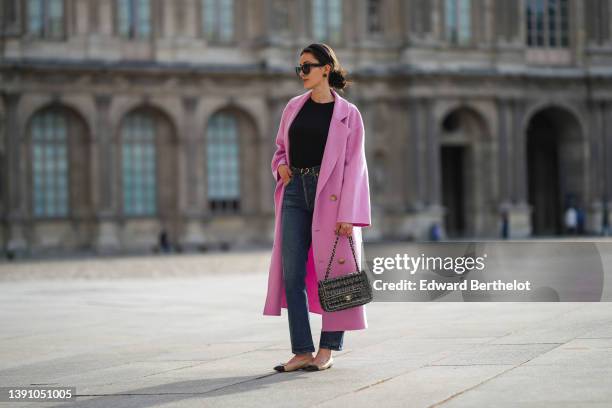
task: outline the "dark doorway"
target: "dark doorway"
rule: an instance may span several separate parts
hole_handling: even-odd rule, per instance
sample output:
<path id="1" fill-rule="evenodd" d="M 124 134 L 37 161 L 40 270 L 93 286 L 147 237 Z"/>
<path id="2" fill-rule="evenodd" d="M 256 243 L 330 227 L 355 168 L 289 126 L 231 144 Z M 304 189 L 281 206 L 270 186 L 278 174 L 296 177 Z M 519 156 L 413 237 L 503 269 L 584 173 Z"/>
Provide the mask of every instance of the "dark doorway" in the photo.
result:
<path id="1" fill-rule="evenodd" d="M 442 201 L 446 211 L 444 219 L 446 233 L 449 238 L 458 237 L 462 236 L 465 232 L 465 211 L 464 182 L 465 176 L 464 171 L 465 147 L 461 146 L 441 146 L 441 152 L 442 174 Z"/>
<path id="2" fill-rule="evenodd" d="M 531 222 L 533 235 L 556 235 L 562 233 L 562 212 L 559 179 L 559 135 L 556 127 L 545 114 L 540 113 L 532 119 L 527 130 L 527 153 L 528 189 L 529 203 L 532 207 Z"/>

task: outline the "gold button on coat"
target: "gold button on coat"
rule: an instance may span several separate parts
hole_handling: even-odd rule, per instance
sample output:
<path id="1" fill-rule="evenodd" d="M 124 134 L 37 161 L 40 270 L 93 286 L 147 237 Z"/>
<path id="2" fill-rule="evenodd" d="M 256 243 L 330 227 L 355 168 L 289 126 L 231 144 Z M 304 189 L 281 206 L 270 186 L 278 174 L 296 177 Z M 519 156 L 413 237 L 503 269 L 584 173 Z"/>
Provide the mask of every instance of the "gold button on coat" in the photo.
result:
<path id="1" fill-rule="evenodd" d="M 343 264 L 345 263 L 345 259 L 343 258 L 339 258 L 338 261 L 338 263 Z"/>
<path id="2" fill-rule="evenodd" d="M 335 194 L 332 194 L 330 197 L 330 198 L 332 201 L 336 201 L 337 197 Z"/>

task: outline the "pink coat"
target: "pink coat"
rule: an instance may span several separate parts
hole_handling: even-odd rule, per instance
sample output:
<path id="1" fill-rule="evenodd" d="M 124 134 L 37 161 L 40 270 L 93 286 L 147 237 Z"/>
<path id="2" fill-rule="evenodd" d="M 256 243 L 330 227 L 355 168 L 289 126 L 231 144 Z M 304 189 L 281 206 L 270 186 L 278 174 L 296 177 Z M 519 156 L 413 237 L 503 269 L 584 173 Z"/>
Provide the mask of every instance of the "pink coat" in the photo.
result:
<path id="1" fill-rule="evenodd" d="M 360 228 L 371 225 L 371 219 L 368 174 L 364 145 L 364 127 L 361 115 L 356 106 L 340 96 L 336 91 L 332 90 L 335 100 L 328 136 L 322 160 L 317 186 L 312 225 L 312 243 L 308 254 L 306 284 L 310 312 L 322 314 L 322 331 L 356 330 L 367 328 L 365 305 L 334 312 L 324 312 L 320 306 L 316 283 L 324 278 L 336 236 L 335 227 L 337 222 L 353 223 L 353 239 L 358 263 L 361 265 L 362 234 Z M 276 140 L 277 149 L 271 162 L 272 172 L 276 180 L 274 199 L 275 205 L 275 234 L 269 271 L 267 295 L 263 314 L 279 316 L 282 308 L 287 308 L 282 271 L 281 243 L 282 241 L 281 214 L 284 191 L 285 187 L 277 171 L 278 165 L 289 164 L 289 143 L 288 130 L 292 121 L 313 91 L 308 91 L 291 99 L 287 104 L 283 112 Z M 340 236 L 329 276 L 332 277 L 355 272 L 355 265 L 347 236 Z"/>

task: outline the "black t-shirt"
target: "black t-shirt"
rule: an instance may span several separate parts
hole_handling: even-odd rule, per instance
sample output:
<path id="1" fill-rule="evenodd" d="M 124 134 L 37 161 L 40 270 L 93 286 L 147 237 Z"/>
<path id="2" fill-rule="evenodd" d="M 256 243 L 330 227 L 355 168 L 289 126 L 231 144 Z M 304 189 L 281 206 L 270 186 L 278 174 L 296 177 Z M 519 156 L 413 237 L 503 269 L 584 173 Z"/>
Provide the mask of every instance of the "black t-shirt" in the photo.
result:
<path id="1" fill-rule="evenodd" d="M 290 161 L 291 165 L 301 168 L 317 166 L 321 164 L 328 134 L 335 101 L 324 103 L 317 103 L 310 96 L 294 119 L 289 129 L 290 149 Z"/>

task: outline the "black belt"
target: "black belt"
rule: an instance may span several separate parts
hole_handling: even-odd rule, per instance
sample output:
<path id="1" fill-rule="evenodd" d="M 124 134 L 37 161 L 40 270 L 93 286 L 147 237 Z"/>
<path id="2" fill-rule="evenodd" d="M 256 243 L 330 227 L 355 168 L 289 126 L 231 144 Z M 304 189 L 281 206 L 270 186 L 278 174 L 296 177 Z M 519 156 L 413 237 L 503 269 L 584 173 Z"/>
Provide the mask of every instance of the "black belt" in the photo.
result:
<path id="1" fill-rule="evenodd" d="M 290 166 L 290 167 L 292 171 L 296 171 L 303 175 L 308 174 L 312 174 L 318 177 L 320 169 L 320 165 L 319 165 L 307 168 L 300 168 L 292 166 Z"/>

